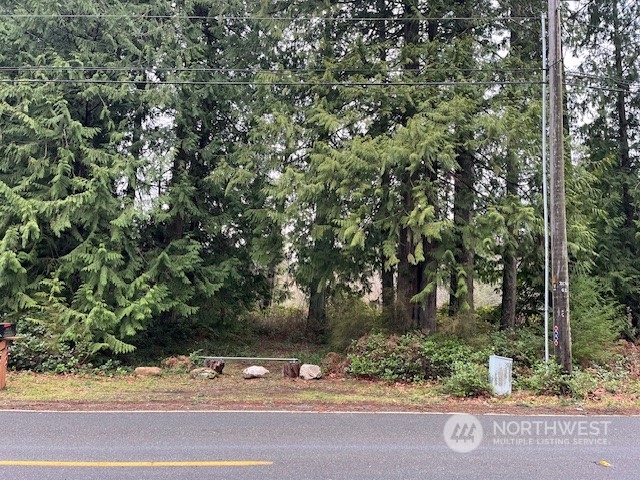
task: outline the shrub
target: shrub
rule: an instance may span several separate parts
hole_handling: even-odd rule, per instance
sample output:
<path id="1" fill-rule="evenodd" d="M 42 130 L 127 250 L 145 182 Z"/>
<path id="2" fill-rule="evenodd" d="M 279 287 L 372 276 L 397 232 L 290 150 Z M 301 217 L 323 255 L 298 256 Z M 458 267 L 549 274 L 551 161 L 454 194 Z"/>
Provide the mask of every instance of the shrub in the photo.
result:
<path id="1" fill-rule="evenodd" d="M 550 361 L 547 367 L 542 361 L 533 366 L 532 374 L 527 377 L 521 377 L 518 381 L 519 386 L 530 390 L 534 393 L 538 394 L 562 396 L 570 396 L 576 399 L 585 399 L 596 390 L 603 379 L 603 370 L 587 371 L 575 368 L 571 374 L 566 373 L 559 364 Z"/>
<path id="2" fill-rule="evenodd" d="M 589 368 L 589 372 L 597 379 L 598 385 L 611 393 L 616 393 L 624 390 L 630 379 L 634 379 L 634 364 L 637 360 L 633 358 L 633 354 L 625 357 L 617 355 L 616 358 L 605 367 L 597 365 Z"/>
<path id="3" fill-rule="evenodd" d="M 348 358 L 350 364 L 346 372 L 357 377 L 374 378 L 390 381 L 418 381 L 428 379 L 435 379 L 451 375 L 453 366 L 456 361 L 486 361 L 488 354 L 484 351 L 475 351 L 469 346 L 457 339 L 435 335 L 428 336 L 420 333 L 410 333 L 400 336 L 388 336 L 379 333 L 366 336 L 355 342 L 349 347 Z"/>
<path id="4" fill-rule="evenodd" d="M 329 343 L 331 348 L 338 351 L 343 351 L 353 341 L 373 331 L 381 329 L 381 314 L 378 310 L 359 298 L 343 295 L 332 300 L 329 304 L 327 310 L 327 314 L 330 334 Z"/>
<path id="5" fill-rule="evenodd" d="M 434 379 L 451 375 L 454 363 L 460 361 L 483 364 L 487 362 L 491 352 L 486 349 L 475 349 L 466 343 L 459 339 L 454 337 L 446 337 L 438 335 L 423 336 L 422 353 L 427 360 L 426 368 L 427 378 Z"/>
<path id="6" fill-rule="evenodd" d="M 544 332 L 525 327 L 521 327 L 511 330 L 495 332 L 491 336 L 491 346 L 495 354 L 513 359 L 515 364 L 522 367 L 531 367 L 543 358 L 544 346 Z"/>
<path id="7" fill-rule="evenodd" d="M 500 305 L 487 305 L 475 308 L 475 314 L 479 321 L 483 322 L 490 325 L 496 326 L 500 324 L 501 309 Z"/>
<path id="8" fill-rule="evenodd" d="M 533 367 L 531 374 L 527 376 L 520 377 L 518 383 L 520 387 L 530 390 L 535 394 L 544 395 L 566 395 L 571 392 L 570 375 L 565 372 L 560 365 L 554 362 L 550 362 L 546 364 L 543 362 L 538 362 Z"/>
<path id="9" fill-rule="evenodd" d="M 9 359 L 9 368 L 16 370 L 24 370 L 59 374 L 74 373 L 117 374 L 124 373 L 128 371 L 119 360 L 103 355 L 92 353 L 88 344 L 78 344 L 67 340 L 63 340 L 60 332 L 56 331 L 54 326 L 32 318 L 23 318 L 17 322 L 17 333 L 20 339 L 12 344 Z"/>
<path id="10" fill-rule="evenodd" d="M 480 345 L 486 342 L 486 336 L 493 330 L 493 326 L 482 317 L 477 314 L 477 312 L 463 311 L 454 316 L 449 316 L 446 304 L 438 310 L 438 321 L 437 328 L 439 333 L 445 336 L 462 339 L 464 342 L 476 345 Z"/>
<path id="11" fill-rule="evenodd" d="M 73 343 L 60 340 L 59 334 L 51 329 L 48 324 L 29 318 L 23 318 L 17 322 L 17 333 L 22 339 L 13 343 L 9 357 L 9 364 L 12 369 L 19 370 L 28 370 L 38 372 L 67 373 L 77 371 L 89 357 L 87 349 Z"/>
<path id="12" fill-rule="evenodd" d="M 605 364 L 611 356 L 622 331 L 625 327 L 625 318 L 622 308 L 613 298 L 608 288 L 594 277 L 578 276 L 571 283 L 571 316 L 572 350 L 574 360 L 583 365 L 591 363 Z"/>
<path id="13" fill-rule="evenodd" d="M 573 398 L 584 400 L 598 387 L 598 380 L 597 376 L 590 372 L 577 369 L 574 369 L 569 379 L 569 383 L 570 393 Z"/>
<path id="14" fill-rule="evenodd" d="M 249 313 L 244 317 L 248 327 L 255 334 L 273 338 L 295 340 L 303 338 L 306 333 L 306 315 L 301 309 L 292 307 L 278 306 L 273 306 L 261 311 L 253 311 Z"/>
<path id="15" fill-rule="evenodd" d="M 387 337 L 382 333 L 368 335 L 352 343 L 347 356 L 350 363 L 346 373 L 359 377 L 379 379 L 390 381 L 417 381 L 425 378 L 425 369 L 419 342 L 411 340 L 408 335 Z"/>
<path id="16" fill-rule="evenodd" d="M 456 361 L 453 366 L 453 374 L 444 382 L 443 389 L 444 392 L 458 397 L 474 397 L 487 395 L 491 394 L 492 390 L 488 377 L 488 369 L 486 366 L 468 362 Z"/>

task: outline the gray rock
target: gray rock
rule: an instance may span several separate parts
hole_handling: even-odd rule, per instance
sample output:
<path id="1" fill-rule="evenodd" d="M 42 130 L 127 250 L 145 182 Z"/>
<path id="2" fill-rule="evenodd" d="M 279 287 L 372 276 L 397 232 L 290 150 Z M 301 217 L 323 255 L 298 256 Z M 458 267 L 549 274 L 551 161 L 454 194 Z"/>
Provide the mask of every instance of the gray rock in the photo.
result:
<path id="1" fill-rule="evenodd" d="M 321 369 L 318 365 L 308 364 L 303 364 L 300 368 L 300 377 L 306 380 L 319 379 L 322 377 Z"/>
<path id="2" fill-rule="evenodd" d="M 245 379 L 260 378 L 264 377 L 269 374 L 269 370 L 261 366 L 251 366 L 243 369 L 243 376 Z"/>
<path id="3" fill-rule="evenodd" d="M 203 367 L 205 368 L 199 368 L 193 369 L 190 373 L 191 378 L 196 379 L 214 379 L 219 375 L 214 369 Z"/>
<path id="4" fill-rule="evenodd" d="M 134 373 L 137 376 L 160 376 L 162 373 L 162 369 L 158 367 L 141 367 L 143 366 L 135 368 Z"/>

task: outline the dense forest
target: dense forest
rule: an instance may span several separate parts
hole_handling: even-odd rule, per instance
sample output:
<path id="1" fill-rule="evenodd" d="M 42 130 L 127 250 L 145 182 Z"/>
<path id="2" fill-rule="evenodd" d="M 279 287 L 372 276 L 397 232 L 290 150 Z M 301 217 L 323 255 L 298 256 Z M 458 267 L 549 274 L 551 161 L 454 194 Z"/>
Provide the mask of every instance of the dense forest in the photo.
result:
<path id="1" fill-rule="evenodd" d="M 542 21 L 547 2 L 522 0 L 265 0 L 87 1 L 3 0 L 0 13 L 0 316 L 47 330 L 93 354 L 99 352 L 126 353 L 145 344 L 166 342 L 166 337 L 217 338 L 233 328 L 246 312 L 276 304 L 283 294 L 275 279 L 290 277 L 308 298 L 307 330 L 320 339 L 328 334 L 328 309 L 334 299 L 350 295 L 359 298 L 379 284 L 378 308 L 387 330 L 435 332 L 448 322 L 466 325 L 475 319 L 474 286 L 489 284 L 501 293 L 495 321 L 505 331 L 542 316 L 544 296 L 543 142 L 542 138 L 543 82 Z M 640 4 L 630 0 L 561 2 L 565 51 L 565 107 L 567 220 L 572 322 L 601 321 L 605 330 L 633 339 L 640 320 L 639 206 Z"/>

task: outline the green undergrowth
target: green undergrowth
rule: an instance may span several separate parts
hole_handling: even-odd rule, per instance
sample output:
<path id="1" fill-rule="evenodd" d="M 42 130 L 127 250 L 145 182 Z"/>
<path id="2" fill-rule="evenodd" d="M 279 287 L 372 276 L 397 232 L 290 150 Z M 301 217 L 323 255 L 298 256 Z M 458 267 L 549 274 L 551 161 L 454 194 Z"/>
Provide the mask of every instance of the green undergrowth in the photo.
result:
<path id="1" fill-rule="evenodd" d="M 401 335 L 370 334 L 352 343 L 349 348 L 347 374 L 357 378 L 382 380 L 389 382 L 412 382 L 437 381 L 444 393 L 459 397 L 491 396 L 492 391 L 488 377 L 488 361 L 492 354 L 513 358 L 513 391 L 528 391 L 534 394 L 567 397 L 582 400 L 597 394 L 601 390 L 611 393 L 628 391 L 629 385 L 637 384 L 629 381 L 629 359 L 620 354 L 612 353 L 609 364 L 601 365 L 576 366 L 570 375 L 552 360 L 547 365 L 542 360 L 542 339 L 536 338 L 534 332 L 524 329 L 520 331 L 498 333 L 488 336 L 485 343 L 476 341 L 472 344 L 459 338 L 440 335 L 429 335 L 413 332 Z"/>
<path id="2" fill-rule="evenodd" d="M 455 362 L 470 362 L 479 361 L 487 353 L 483 351 L 475 351 L 468 345 L 458 339 L 433 335 L 428 336 L 418 333 L 409 333 L 401 336 L 376 333 L 364 337 L 352 343 L 348 351 L 348 358 L 351 362 L 347 372 L 354 376 L 362 378 L 379 379 L 387 381 L 415 381 L 432 380 L 450 376 Z"/>
<path id="3" fill-rule="evenodd" d="M 609 335 L 605 342 L 590 342 L 601 326 L 609 324 L 614 317 L 612 312 L 596 310 L 583 300 L 576 309 L 576 366 L 570 376 L 552 362 L 543 364 L 544 336 L 539 320 L 524 324 L 513 330 L 498 331 L 495 308 L 484 308 L 466 325 L 444 316 L 439 319 L 440 333 L 429 335 L 418 332 L 391 334 L 377 309 L 359 299 L 346 297 L 333 300 L 327 311 L 329 332 L 325 344 L 308 333 L 305 311 L 295 308 L 276 306 L 248 313 L 231 329 L 222 334 L 200 331 L 188 331 L 166 339 L 166 343 L 149 348 L 142 342 L 136 353 L 125 355 L 104 355 L 100 352 L 91 352 L 89 346 L 72 342 L 45 324 L 26 319 L 19 324 L 20 340 L 12 345 L 9 364 L 10 370 L 42 373 L 114 376 L 130 374 L 137 365 L 162 365 L 165 359 L 174 356 L 188 356 L 197 364 L 207 355 L 298 358 L 301 362 L 322 365 L 327 354 L 337 351 L 339 371 L 351 378 L 417 385 L 428 383 L 448 395 L 459 397 L 491 396 L 487 369 L 489 357 L 493 354 L 513 358 L 513 390 L 542 396 L 549 395 L 579 400 L 595 397 L 602 394 L 640 394 L 637 380 L 640 376 L 640 349 L 629 343 L 615 343 L 615 335 Z M 584 320 L 589 315 L 600 320 Z"/>

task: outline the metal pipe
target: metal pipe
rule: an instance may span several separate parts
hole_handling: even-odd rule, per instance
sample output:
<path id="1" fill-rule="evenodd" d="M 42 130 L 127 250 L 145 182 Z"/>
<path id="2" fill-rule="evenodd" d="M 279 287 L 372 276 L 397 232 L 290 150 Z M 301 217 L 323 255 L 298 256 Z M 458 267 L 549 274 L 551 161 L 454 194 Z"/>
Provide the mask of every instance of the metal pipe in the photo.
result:
<path id="1" fill-rule="evenodd" d="M 201 356 L 198 358 L 214 360 L 233 361 L 284 361 L 292 363 L 300 362 L 298 358 L 280 358 L 258 357 L 238 357 L 216 356 Z"/>

